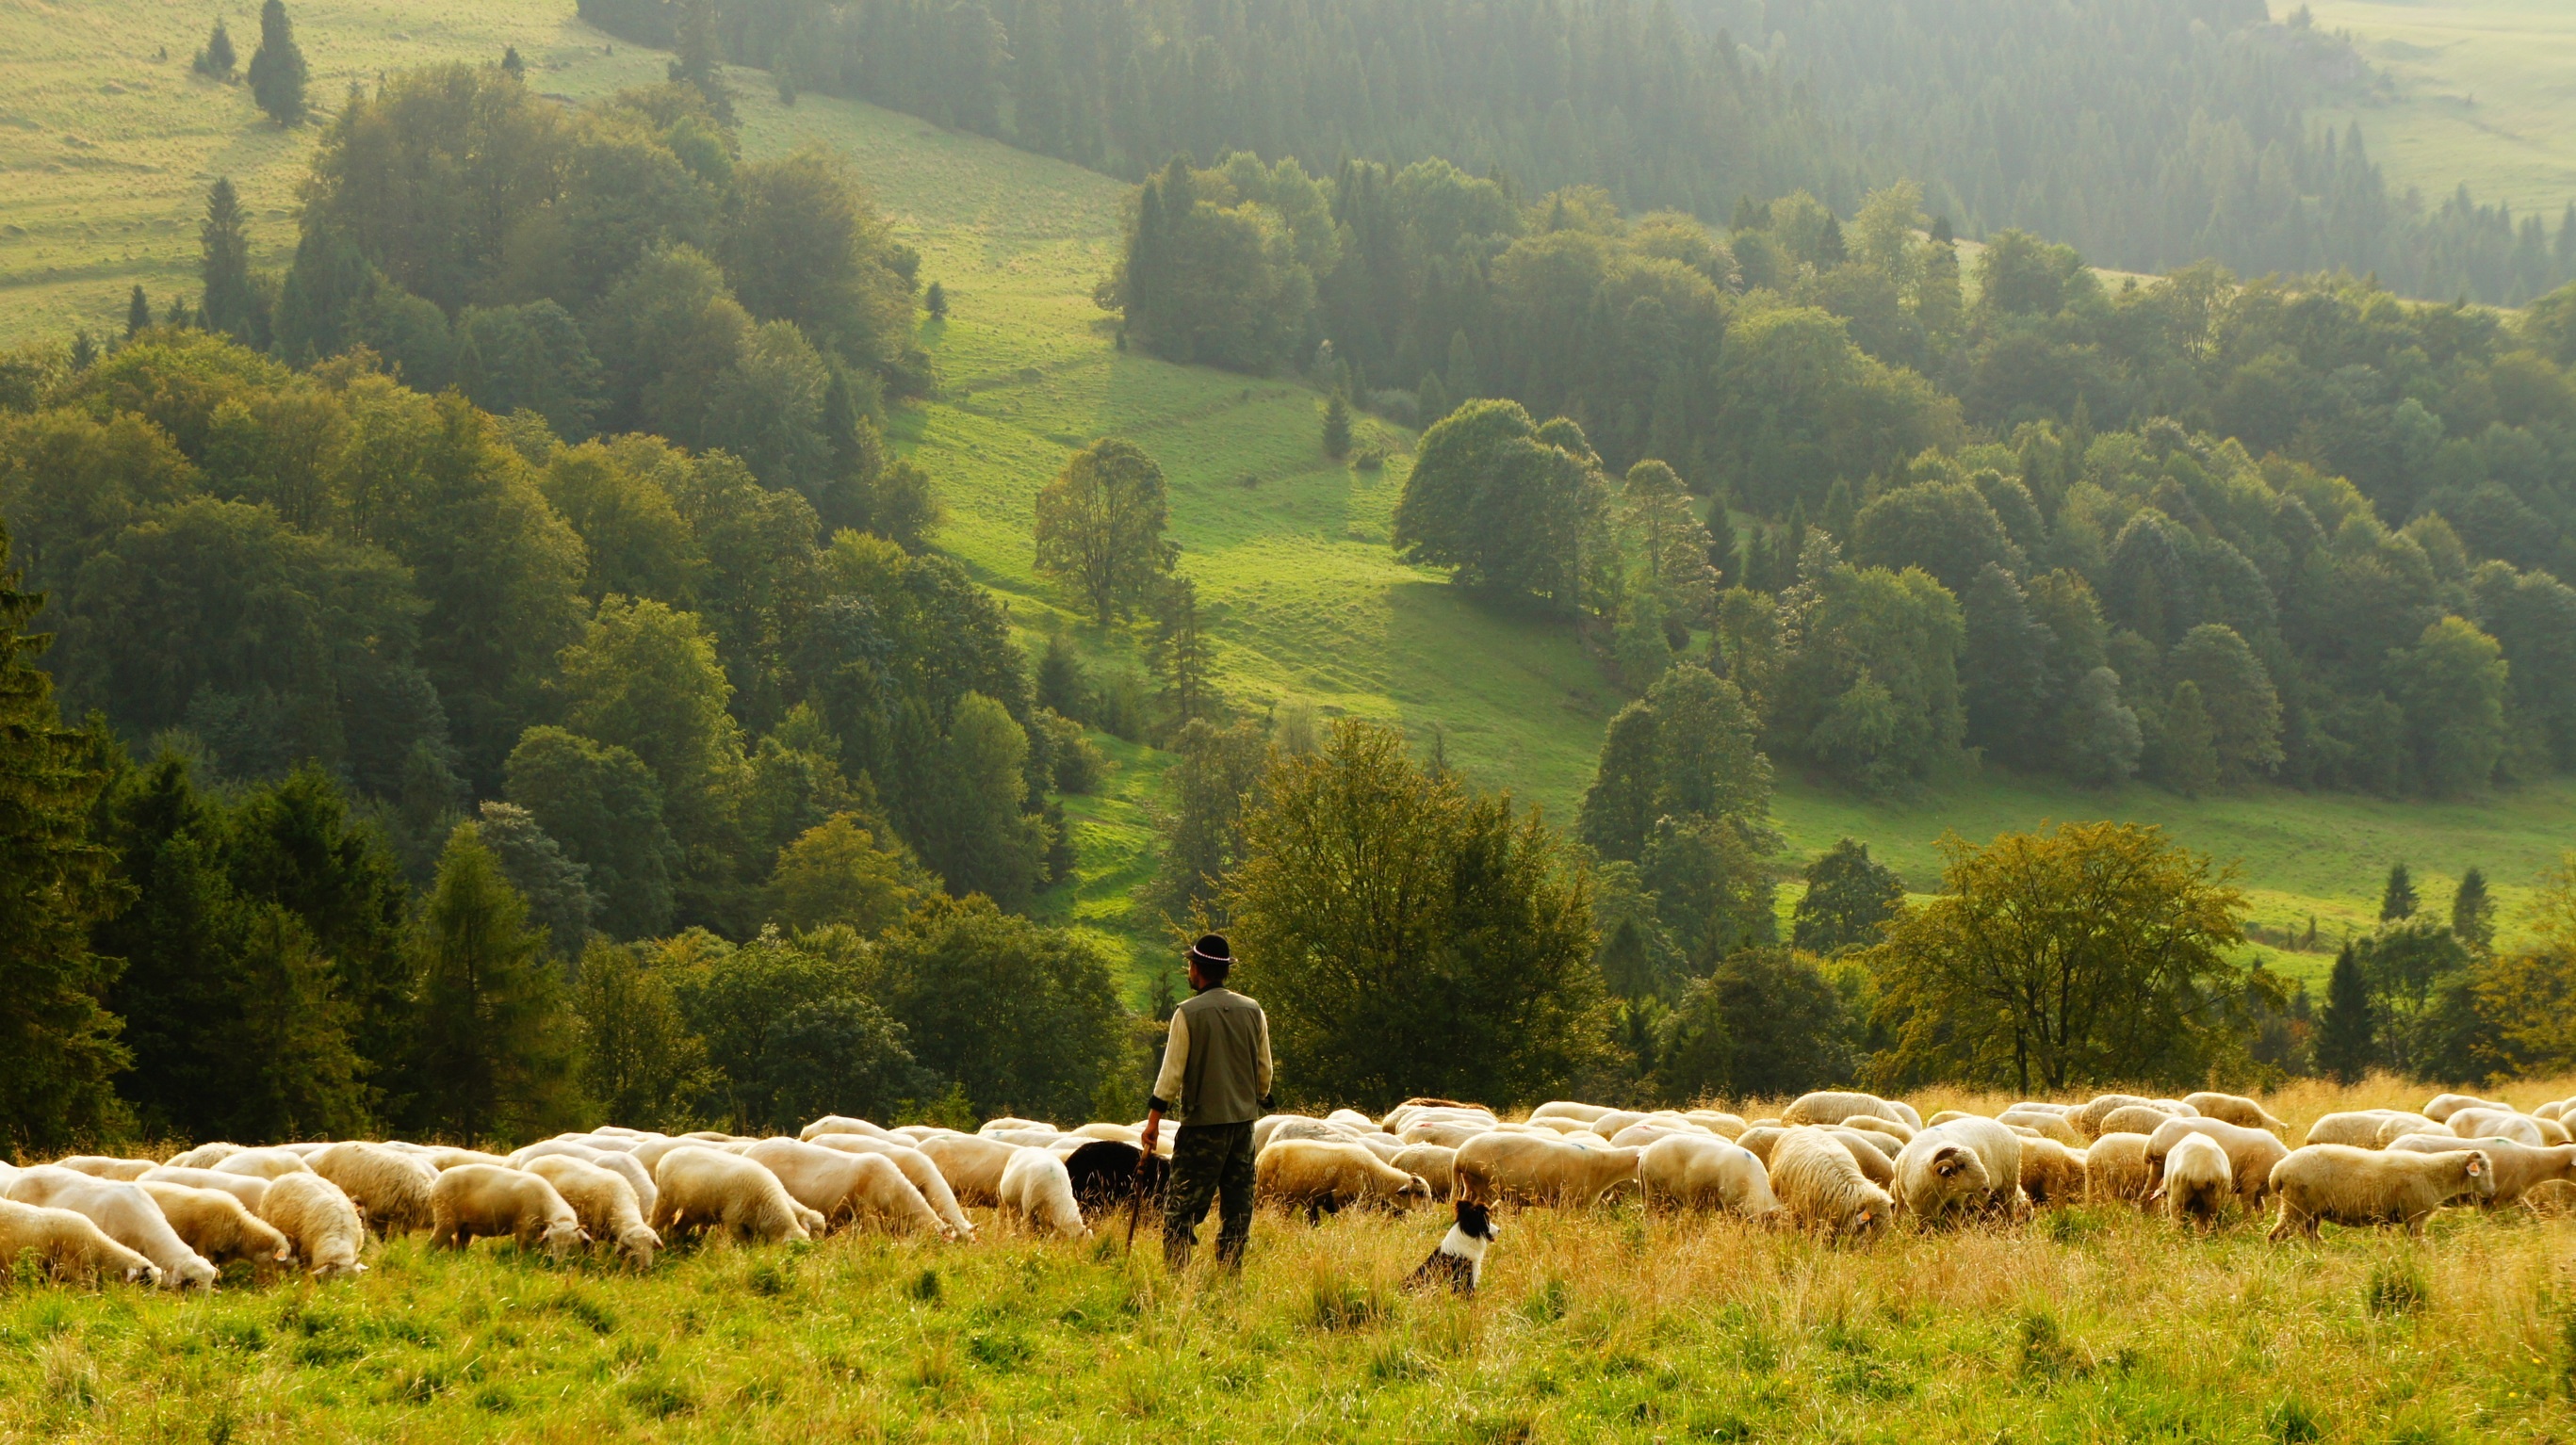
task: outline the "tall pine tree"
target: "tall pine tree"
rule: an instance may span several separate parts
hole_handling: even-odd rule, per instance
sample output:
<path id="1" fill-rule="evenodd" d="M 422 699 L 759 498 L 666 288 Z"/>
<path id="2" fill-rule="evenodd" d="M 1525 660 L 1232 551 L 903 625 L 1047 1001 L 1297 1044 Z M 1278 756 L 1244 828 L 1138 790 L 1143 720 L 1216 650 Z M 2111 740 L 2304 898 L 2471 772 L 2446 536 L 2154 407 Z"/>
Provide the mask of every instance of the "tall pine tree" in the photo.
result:
<path id="1" fill-rule="evenodd" d="M 2385 885 L 2379 915 L 2381 922 L 2389 922 L 2411 917 L 2417 909 L 2418 901 L 2407 865 L 2401 861 L 2392 866 Z"/>
<path id="2" fill-rule="evenodd" d="M 140 283 L 133 285 L 130 295 L 126 324 L 126 337 L 131 339 L 153 324 L 153 317 L 147 295 Z"/>
<path id="3" fill-rule="evenodd" d="M 236 190 L 228 177 L 219 177 L 209 191 L 205 218 L 201 226 L 201 323 L 207 331 L 228 335 L 247 345 L 265 345 L 267 328 L 251 278 L 245 216 Z"/>
<path id="4" fill-rule="evenodd" d="M 2455 892 L 2451 915 L 2453 932 L 2473 949 L 2484 952 L 2494 943 L 2496 907 L 2480 868 L 2472 866 L 2464 873 Z"/>
<path id="5" fill-rule="evenodd" d="M 123 905 L 126 895 L 112 874 L 113 855 L 90 838 L 87 822 L 107 779 L 93 740 L 60 724 L 50 677 L 36 663 L 51 638 L 26 631 L 43 596 L 18 590 L 15 571 L 0 570 L 0 1146 L 24 1159 L 109 1130 L 122 1113 L 108 1080 L 129 1064 L 116 1019 L 102 1002 L 119 971 L 118 962 L 91 952 L 91 929 Z M 7 531 L 0 525 L 0 559 L 7 556 Z"/>
<path id="6" fill-rule="evenodd" d="M 246 73 L 258 107 L 283 127 L 300 123 L 306 112 L 307 62 L 294 38 L 292 24 L 281 0 L 265 0 L 261 14 L 261 40 Z"/>
<path id="7" fill-rule="evenodd" d="M 543 953 L 539 936 L 528 926 L 526 901 L 506 882 L 496 856 L 481 840 L 476 823 L 458 825 L 443 851 L 432 893 L 420 923 L 418 1123 L 463 1139 L 526 1138 L 567 1125 L 575 1112 L 573 1058 L 576 1040 L 558 976 Z"/>
<path id="8" fill-rule="evenodd" d="M 2351 1084 L 2361 1078 L 2375 1061 L 2374 1028 L 2370 998 L 2356 950 L 2348 941 L 2339 953 L 2329 978 L 2326 1003 L 2320 1017 L 2315 1054 L 2320 1069 L 2340 1082 Z"/>

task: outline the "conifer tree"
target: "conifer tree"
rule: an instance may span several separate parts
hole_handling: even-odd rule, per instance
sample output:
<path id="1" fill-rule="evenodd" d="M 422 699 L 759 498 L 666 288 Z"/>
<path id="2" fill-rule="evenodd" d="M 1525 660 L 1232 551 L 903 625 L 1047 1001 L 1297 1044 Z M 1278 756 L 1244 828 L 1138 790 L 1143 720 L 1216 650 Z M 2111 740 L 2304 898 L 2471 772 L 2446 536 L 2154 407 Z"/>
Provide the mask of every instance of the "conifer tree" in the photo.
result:
<path id="1" fill-rule="evenodd" d="M 2411 917 L 2417 909 L 2417 898 L 2406 863 L 2399 861 L 2392 866 L 2385 885 L 2379 916 L 2383 923 Z"/>
<path id="2" fill-rule="evenodd" d="M 162 324 L 172 327 L 186 327 L 192 325 L 192 314 L 184 295 L 173 295 L 162 317 Z"/>
<path id="3" fill-rule="evenodd" d="M 2168 788 L 2186 798 L 2195 798 L 2215 784 L 2219 770 L 2214 731 L 2197 683 L 2187 679 L 2177 685 L 2166 710 L 2161 737 L 2157 740 L 2156 777 Z"/>
<path id="4" fill-rule="evenodd" d="M 531 1137 L 572 1116 L 574 1036 L 558 978 L 543 954 L 541 936 L 528 925 L 528 904 L 508 882 L 475 822 L 459 823 L 446 844 L 420 928 L 420 1124 L 467 1139 Z"/>
<path id="5" fill-rule="evenodd" d="M 2319 1069 L 2346 1085 L 2357 1081 L 2372 1064 L 2374 1025 L 2367 987 L 2355 949 L 2348 941 L 2339 953 L 2329 978 L 2327 999 L 2319 1021 L 2316 1054 Z"/>
<path id="6" fill-rule="evenodd" d="M 71 370 L 75 375 L 89 370 L 98 360 L 98 347 L 86 328 L 78 328 L 69 347 L 68 361 Z"/>
<path id="7" fill-rule="evenodd" d="M 254 347 L 265 340 L 265 319 L 259 315 L 260 303 L 251 278 L 245 216 L 236 190 L 228 177 L 219 177 L 209 191 L 205 220 L 201 226 L 202 325 L 208 330 L 225 334 Z"/>
<path id="8" fill-rule="evenodd" d="M 927 313 L 934 320 L 944 321 L 950 312 L 948 298 L 942 283 L 933 280 L 927 287 L 924 298 L 924 306 Z"/>
<path id="9" fill-rule="evenodd" d="M 218 19 L 215 23 L 206 46 L 197 53 L 192 66 L 197 73 L 219 80 L 230 80 L 237 63 L 236 54 L 223 20 Z"/>
<path id="10" fill-rule="evenodd" d="M 1483 387 L 1470 343 L 1463 328 L 1453 332 L 1448 348 L 1446 379 L 1452 407 L 1483 396 Z"/>
<path id="11" fill-rule="evenodd" d="M 138 283 L 132 287 L 127 314 L 125 335 L 130 339 L 153 324 L 152 311 L 144 288 Z"/>
<path id="12" fill-rule="evenodd" d="M 101 1002 L 120 966 L 91 952 L 90 931 L 125 901 L 110 872 L 114 857 L 88 835 L 92 808 L 106 782 L 91 740 L 60 724 L 50 677 L 36 662 L 51 638 L 26 632 L 44 598 L 17 589 L 18 573 L 0 569 L 0 1148 L 41 1157 L 80 1136 L 105 1130 L 121 1112 L 108 1080 L 129 1064 L 116 1019 Z M 8 556 L 6 527 L 0 527 L 0 559 Z"/>
<path id="13" fill-rule="evenodd" d="M 1917 297 L 1917 316 L 1926 330 L 1936 337 L 1950 336 L 1957 332 L 1964 309 L 1957 250 L 1947 216 L 1934 218 Z"/>
<path id="14" fill-rule="evenodd" d="M 309 75 L 307 63 L 293 36 L 292 24 L 281 0 L 265 0 L 261 15 L 261 40 L 246 72 L 257 105 L 282 127 L 299 124 L 306 112 L 306 88 Z"/>
<path id="15" fill-rule="evenodd" d="M 1328 457 L 1338 460 L 1348 455 L 1351 447 L 1352 429 L 1349 404 L 1344 394 L 1337 389 L 1328 400 L 1322 422 L 1322 441 L 1324 452 Z"/>
<path id="16" fill-rule="evenodd" d="M 2474 950 L 2485 951 L 2493 946 L 2496 907 L 2480 869 L 2473 866 L 2464 873 L 2455 892 L 2451 914 L 2453 932 Z"/>
<path id="17" fill-rule="evenodd" d="M 505 53 L 500 65 L 502 70 L 514 79 L 523 81 L 525 76 L 525 63 L 514 45 L 505 46 Z"/>
<path id="18" fill-rule="evenodd" d="M 1416 397 L 1417 423 L 1419 427 L 1426 429 L 1446 416 L 1451 409 L 1447 391 L 1436 371 L 1426 370 L 1417 388 Z"/>
<path id="19" fill-rule="evenodd" d="M 677 57 L 669 64 L 668 79 L 695 87 L 706 99 L 718 119 L 729 126 L 734 121 L 729 95 L 721 76 L 721 51 L 714 0 L 682 0 L 675 26 Z"/>

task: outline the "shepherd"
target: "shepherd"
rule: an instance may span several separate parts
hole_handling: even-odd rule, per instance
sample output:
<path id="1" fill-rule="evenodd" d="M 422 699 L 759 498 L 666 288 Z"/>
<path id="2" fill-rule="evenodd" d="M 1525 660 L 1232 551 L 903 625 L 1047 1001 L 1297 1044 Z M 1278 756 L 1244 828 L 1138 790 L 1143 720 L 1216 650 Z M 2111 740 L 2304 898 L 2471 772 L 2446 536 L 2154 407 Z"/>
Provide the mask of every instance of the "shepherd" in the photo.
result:
<path id="1" fill-rule="evenodd" d="M 1178 1122 L 1163 1227 L 1167 1266 L 1176 1273 L 1186 1268 L 1195 1247 L 1197 1228 L 1213 1200 L 1219 1203 L 1218 1261 L 1239 1271 L 1252 1224 L 1255 1183 L 1254 1122 L 1271 1107 L 1273 1062 L 1265 1014 L 1257 1002 L 1224 987 L 1234 961 L 1226 938 L 1210 933 L 1199 938 L 1187 953 L 1188 981 L 1195 995 L 1172 1013 L 1166 1050 L 1142 1129 L 1140 1165 L 1155 1154 L 1161 1123 L 1168 1111 Z"/>

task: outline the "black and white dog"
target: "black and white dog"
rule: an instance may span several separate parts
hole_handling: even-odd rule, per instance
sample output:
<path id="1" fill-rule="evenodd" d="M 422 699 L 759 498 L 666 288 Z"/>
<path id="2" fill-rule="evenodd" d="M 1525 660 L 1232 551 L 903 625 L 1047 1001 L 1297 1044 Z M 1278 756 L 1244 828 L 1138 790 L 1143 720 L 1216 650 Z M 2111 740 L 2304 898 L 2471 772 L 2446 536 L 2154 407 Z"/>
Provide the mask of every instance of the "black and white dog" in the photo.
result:
<path id="1" fill-rule="evenodd" d="M 1407 1281 L 1408 1288 L 1436 1287 L 1444 1284 L 1461 1296 L 1475 1294 L 1486 1252 L 1499 1233 L 1486 1205 L 1462 1198 L 1455 1202 L 1455 1222 L 1440 1244 Z"/>

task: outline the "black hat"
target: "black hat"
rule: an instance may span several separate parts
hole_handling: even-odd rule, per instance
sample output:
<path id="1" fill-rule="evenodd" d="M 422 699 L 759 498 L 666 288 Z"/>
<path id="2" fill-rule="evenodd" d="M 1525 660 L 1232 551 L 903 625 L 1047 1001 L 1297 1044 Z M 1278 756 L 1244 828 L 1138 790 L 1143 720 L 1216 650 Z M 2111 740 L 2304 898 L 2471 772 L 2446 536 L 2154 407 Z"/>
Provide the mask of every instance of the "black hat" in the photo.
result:
<path id="1" fill-rule="evenodd" d="M 1189 951 L 1189 958 L 1200 965 L 1203 971 L 1214 977 L 1223 977 L 1230 969 L 1233 960 L 1227 940 L 1220 935 L 1211 933 L 1202 936 L 1193 943 Z"/>

